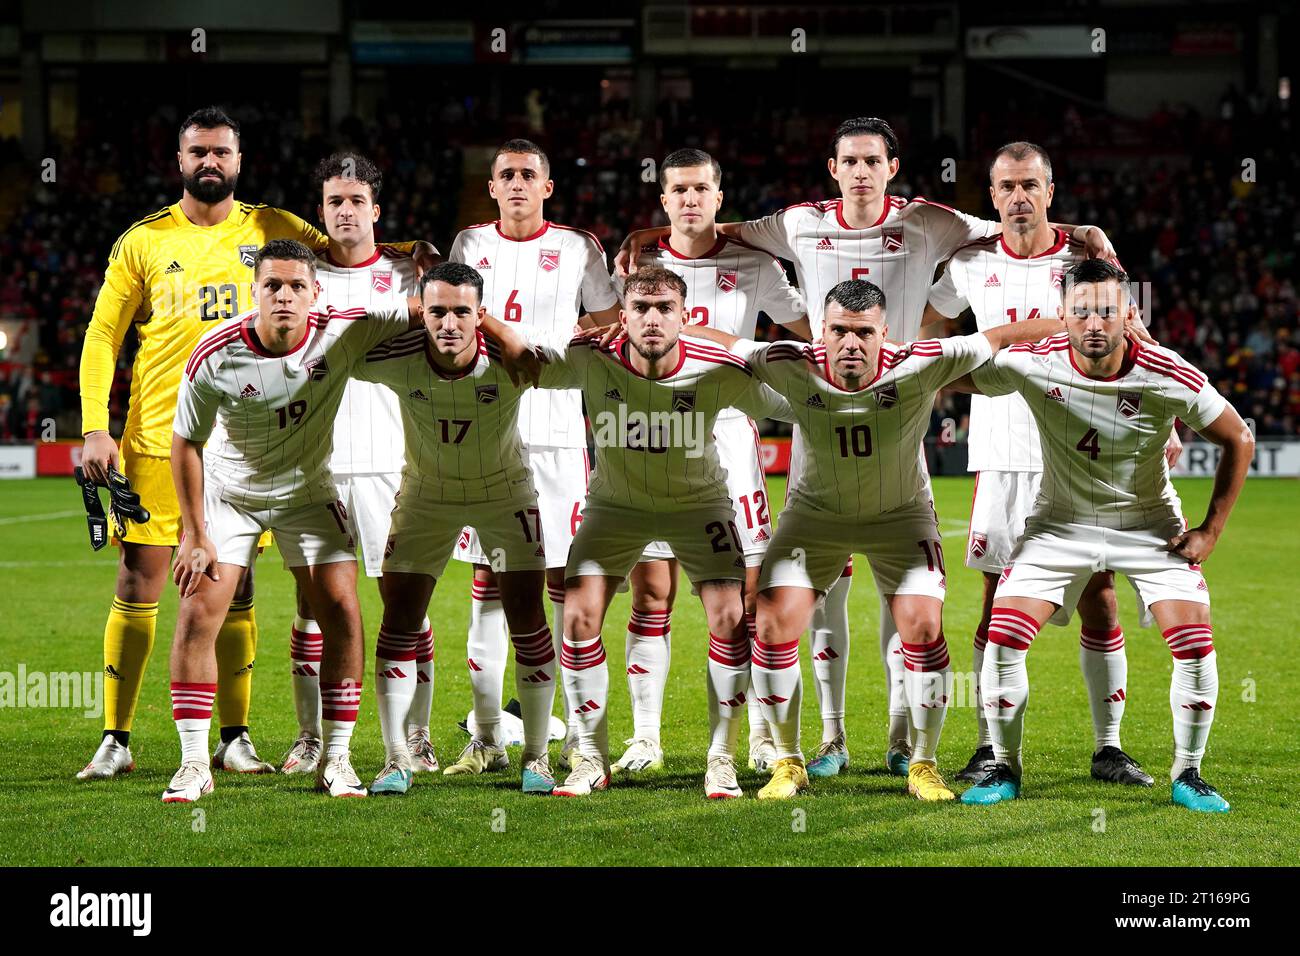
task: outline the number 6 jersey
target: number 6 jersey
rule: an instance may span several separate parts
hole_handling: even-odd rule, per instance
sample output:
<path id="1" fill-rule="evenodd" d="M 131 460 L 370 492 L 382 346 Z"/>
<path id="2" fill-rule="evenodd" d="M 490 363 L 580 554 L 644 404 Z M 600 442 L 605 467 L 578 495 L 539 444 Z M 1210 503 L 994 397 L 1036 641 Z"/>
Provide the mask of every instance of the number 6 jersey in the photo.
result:
<path id="1" fill-rule="evenodd" d="M 1220 416 L 1228 402 L 1206 381 L 1203 374 L 1166 348 L 1144 346 L 1131 339 L 1121 370 L 1111 379 L 1091 379 L 1075 367 L 1067 333 L 1062 332 L 1036 343 L 1020 343 L 1003 350 L 972 375 L 975 383 L 987 396 L 1020 392 L 1038 424 L 1045 470 L 1033 515 L 1059 521 L 1124 530 L 1156 527 L 1181 518 L 1180 501 L 1170 481 L 1163 451 L 1176 417 L 1200 431 Z"/>
<path id="2" fill-rule="evenodd" d="M 258 339 L 254 327 L 256 310 L 239 315 L 202 338 L 190 357 L 181 380 L 173 429 L 178 436 L 196 442 L 210 441 L 203 453 L 206 478 L 222 484 L 221 499 L 249 511 L 333 502 L 336 496 L 328 463 L 332 451 L 334 422 L 352 369 L 370 348 L 409 329 L 408 307 L 404 301 L 392 310 L 371 312 L 360 310 L 310 312 L 306 335 L 298 346 L 281 356 L 268 352 Z"/>

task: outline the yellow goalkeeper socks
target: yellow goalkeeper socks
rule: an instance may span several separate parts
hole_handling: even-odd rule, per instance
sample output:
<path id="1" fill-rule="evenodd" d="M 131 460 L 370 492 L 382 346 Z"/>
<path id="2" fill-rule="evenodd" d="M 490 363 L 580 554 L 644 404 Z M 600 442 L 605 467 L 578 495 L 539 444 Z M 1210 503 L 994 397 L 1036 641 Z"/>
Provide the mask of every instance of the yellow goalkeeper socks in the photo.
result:
<path id="1" fill-rule="evenodd" d="M 217 638 L 215 647 L 218 669 L 217 695 L 216 700 L 223 742 L 229 736 L 236 737 L 248 727 L 251 698 L 251 684 L 257 644 L 257 628 L 252 598 L 232 602 Z"/>
<path id="2" fill-rule="evenodd" d="M 153 648 L 159 603 L 138 603 L 125 601 L 115 596 L 104 630 L 104 730 L 114 732 L 120 738 L 130 732 L 146 666 Z"/>

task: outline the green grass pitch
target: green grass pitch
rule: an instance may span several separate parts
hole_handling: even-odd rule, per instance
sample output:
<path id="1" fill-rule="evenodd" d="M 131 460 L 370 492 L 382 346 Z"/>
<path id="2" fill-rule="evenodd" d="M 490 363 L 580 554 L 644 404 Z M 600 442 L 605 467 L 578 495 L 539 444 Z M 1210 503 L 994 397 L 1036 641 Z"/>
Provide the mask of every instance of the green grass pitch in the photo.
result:
<path id="1" fill-rule="evenodd" d="M 849 678 L 849 770 L 788 804 L 752 800 L 762 780 L 743 770 L 747 800 L 711 802 L 701 792 L 706 741 L 705 632 L 701 608 L 684 587 L 673 620 L 673 666 L 665 704 L 666 769 L 582 800 L 526 798 L 518 792 L 518 752 L 508 773 L 471 778 L 420 777 L 406 798 L 329 801 L 301 778 L 218 775 L 216 791 L 195 807 L 165 806 L 158 799 L 177 763 L 178 747 L 167 699 L 167 654 L 177 601 L 169 584 L 132 740 L 138 770 L 119 780 L 83 785 L 73 778 L 99 741 L 101 723 L 73 709 L 0 709 L 0 865 L 313 864 L 925 865 L 1293 865 L 1300 824 L 1295 795 L 1297 669 L 1294 651 L 1298 501 L 1294 481 L 1250 481 L 1225 536 L 1208 564 L 1222 690 L 1204 773 L 1234 805 L 1227 816 L 1198 816 L 1170 805 L 1167 777 L 1171 751 L 1168 685 L 1170 658 L 1157 631 L 1137 628 L 1131 588 L 1119 591 L 1131 668 L 1123 743 L 1158 780 L 1154 790 L 1122 789 L 1090 781 L 1091 725 L 1078 666 L 1077 629 L 1046 629 L 1030 656 L 1032 691 L 1027 721 L 1025 798 L 995 808 L 920 805 L 884 770 L 885 692 L 877 648 L 876 596 L 861 562 L 850 605 L 855 639 Z M 0 482 L 0 559 L 6 604 L 0 631 L 0 672 L 98 671 L 101 637 L 115 577 L 114 552 L 90 553 L 76 488 L 69 478 Z M 266 555 L 257 574 L 259 635 L 252 731 L 264 757 L 276 760 L 296 735 L 286 657 L 293 591 L 276 555 Z M 463 653 L 468 610 L 467 568 L 453 561 L 430 609 L 439 655 L 433 729 L 443 763 L 455 758 L 466 737 L 455 725 L 470 707 Z M 950 572 L 945 627 L 957 671 L 970 667 L 970 637 L 978 615 L 979 576 L 961 566 L 971 480 L 948 478 L 934 481 Z M 619 596 L 604 631 L 611 667 L 611 740 L 618 742 L 631 731 L 631 715 L 620 665 L 629 601 Z M 949 779 L 969 756 L 975 733 L 975 712 L 968 705 L 949 711 L 939 764 Z M 353 758 L 367 781 L 383 757 L 369 674 Z M 804 747 L 817 743 L 819 724 L 805 643 Z M 1199 519 L 1211 490 L 1208 479 L 1179 482 L 1188 516 Z M 362 581 L 369 648 L 380 616 L 374 582 Z M 782 500 L 781 481 L 771 482 L 771 498 Z"/>

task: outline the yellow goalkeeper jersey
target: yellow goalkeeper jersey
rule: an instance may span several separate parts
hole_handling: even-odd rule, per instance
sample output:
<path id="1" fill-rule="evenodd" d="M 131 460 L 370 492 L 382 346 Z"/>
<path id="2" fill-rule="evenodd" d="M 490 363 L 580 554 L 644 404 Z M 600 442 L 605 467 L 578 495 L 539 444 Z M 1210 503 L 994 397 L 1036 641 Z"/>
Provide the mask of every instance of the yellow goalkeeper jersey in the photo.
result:
<path id="1" fill-rule="evenodd" d="M 178 202 L 143 219 L 129 227 L 114 244 L 83 347 L 80 366 L 82 433 L 109 428 L 108 404 L 117 357 L 129 327 L 136 326 L 140 345 L 134 362 L 128 416 L 122 442 L 124 452 L 169 458 L 180 375 L 198 339 L 219 321 L 251 309 L 252 259 L 260 247 L 272 239 L 296 239 L 318 252 L 328 247 L 327 236 L 300 218 L 281 209 L 236 201 L 228 218 L 217 226 L 198 226 L 187 220 Z"/>

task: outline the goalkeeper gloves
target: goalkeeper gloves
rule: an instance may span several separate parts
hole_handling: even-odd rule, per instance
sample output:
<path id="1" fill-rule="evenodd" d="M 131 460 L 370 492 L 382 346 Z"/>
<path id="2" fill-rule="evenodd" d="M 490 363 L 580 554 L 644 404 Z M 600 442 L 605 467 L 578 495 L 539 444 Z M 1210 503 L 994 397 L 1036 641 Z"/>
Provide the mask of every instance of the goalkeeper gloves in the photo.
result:
<path id="1" fill-rule="evenodd" d="M 107 486 L 110 496 L 109 511 L 113 520 L 115 537 L 121 538 L 125 536 L 127 520 L 142 524 L 150 521 L 150 513 L 141 504 L 139 495 L 131 489 L 128 479 L 114 468 L 109 465 Z M 99 484 L 85 474 L 79 465 L 74 470 L 74 477 L 81 488 L 83 501 L 87 514 L 88 527 L 92 549 L 98 551 L 108 543 L 108 524 L 98 492 Z"/>

